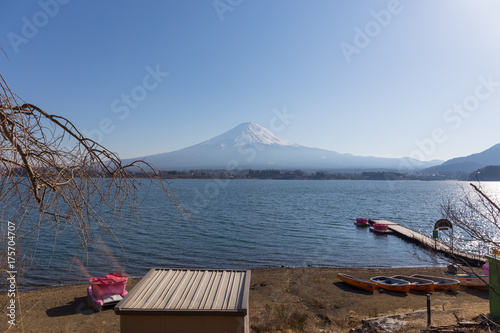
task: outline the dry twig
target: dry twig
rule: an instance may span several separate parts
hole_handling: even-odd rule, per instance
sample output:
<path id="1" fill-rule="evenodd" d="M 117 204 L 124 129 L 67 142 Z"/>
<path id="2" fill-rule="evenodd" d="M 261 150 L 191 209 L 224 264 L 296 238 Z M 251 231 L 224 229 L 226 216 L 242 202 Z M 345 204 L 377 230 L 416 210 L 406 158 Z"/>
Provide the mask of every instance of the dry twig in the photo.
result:
<path id="1" fill-rule="evenodd" d="M 82 253 L 87 253 L 88 245 L 104 234 L 114 235 L 123 220 L 132 216 L 137 218 L 137 206 L 139 202 L 138 190 L 142 187 L 158 186 L 170 201 L 186 216 L 186 212 L 172 191 L 168 183 L 161 179 L 156 169 L 144 162 L 138 161 L 124 166 L 118 156 L 96 142 L 83 136 L 71 121 L 63 117 L 49 114 L 35 105 L 25 103 L 11 91 L 4 78 L 0 75 L 0 255 L 1 269 L 7 269 L 7 221 L 15 221 L 18 254 L 35 239 L 42 225 L 48 224 L 54 232 L 56 238 L 59 231 L 69 227 L 73 229 L 80 241 Z M 148 179 L 136 179 L 130 171 L 141 171 Z M 18 271 L 27 271 L 30 265 L 25 265 L 23 270 L 18 258 Z"/>

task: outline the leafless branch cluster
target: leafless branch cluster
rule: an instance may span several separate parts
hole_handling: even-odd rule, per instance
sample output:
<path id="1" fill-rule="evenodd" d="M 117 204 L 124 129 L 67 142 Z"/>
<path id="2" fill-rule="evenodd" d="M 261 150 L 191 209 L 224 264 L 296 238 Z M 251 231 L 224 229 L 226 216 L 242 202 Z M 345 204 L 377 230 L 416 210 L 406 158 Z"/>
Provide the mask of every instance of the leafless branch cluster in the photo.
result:
<path id="1" fill-rule="evenodd" d="M 440 240 L 449 245 L 452 237 L 453 243 L 456 248 L 474 255 L 474 260 L 467 259 L 454 253 L 445 254 L 437 252 L 430 246 L 425 256 L 420 255 L 415 251 L 411 252 L 415 257 L 421 261 L 425 261 L 431 264 L 437 264 L 438 262 L 449 261 L 457 264 L 458 273 L 467 273 L 475 275 L 487 285 L 490 283 L 482 277 L 482 271 L 478 268 L 478 264 L 484 263 L 484 255 L 492 253 L 491 249 L 500 248 L 500 206 L 497 204 L 498 198 L 494 197 L 494 193 L 486 193 L 482 187 L 471 184 L 471 188 L 462 188 L 461 194 L 451 198 L 441 205 L 441 215 L 453 223 L 453 234 L 446 237 L 446 241 Z M 498 295 L 500 295 L 496 288 L 489 287 Z"/>
<path id="2" fill-rule="evenodd" d="M 471 242 L 475 242 L 477 247 L 481 249 L 481 252 L 486 253 L 492 248 L 500 248 L 500 208 L 490 195 L 486 193 L 479 187 L 473 184 L 469 184 L 473 187 L 470 191 L 464 189 L 462 194 L 459 198 L 449 199 L 441 208 L 444 216 L 453 223 L 454 227 L 459 228 L 463 233 Z"/>
<path id="3" fill-rule="evenodd" d="M 6 269 L 7 232 L 6 227 L 7 221 L 15 221 L 18 252 L 42 225 L 49 225 L 53 233 L 68 227 L 72 228 L 79 239 L 84 253 L 97 234 L 101 235 L 105 233 L 113 235 L 125 217 L 136 217 L 137 212 L 136 207 L 140 203 L 137 190 L 141 187 L 158 186 L 174 205 L 185 214 L 184 209 L 173 194 L 168 184 L 160 178 L 156 170 L 149 164 L 139 161 L 124 166 L 118 156 L 93 140 L 84 137 L 70 121 L 63 117 L 49 114 L 38 107 L 24 102 L 12 92 L 0 74 L 0 233 L 0 269 Z M 133 176 L 134 170 L 150 176 L 146 179 L 138 179 Z"/>

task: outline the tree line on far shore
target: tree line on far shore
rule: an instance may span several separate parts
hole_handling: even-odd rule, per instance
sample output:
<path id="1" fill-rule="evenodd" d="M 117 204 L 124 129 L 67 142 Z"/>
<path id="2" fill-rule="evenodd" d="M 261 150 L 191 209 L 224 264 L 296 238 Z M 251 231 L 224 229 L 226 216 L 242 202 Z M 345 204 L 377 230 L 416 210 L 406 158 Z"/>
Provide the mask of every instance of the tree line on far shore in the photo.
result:
<path id="1" fill-rule="evenodd" d="M 399 180 L 434 180 L 451 179 L 440 175 L 428 175 L 413 173 L 404 173 L 388 171 L 349 172 L 315 171 L 312 172 L 300 170 L 281 170 L 275 169 L 257 170 L 251 169 L 227 171 L 228 170 L 210 170 L 171 171 L 159 171 L 161 178 L 170 179 L 262 179 L 295 180 L 388 180 L 392 181 Z M 135 172 L 133 177 L 141 177 L 141 173 Z"/>
<path id="2" fill-rule="evenodd" d="M 261 170 L 248 169 L 242 170 L 214 170 L 210 169 L 181 171 L 174 170 L 166 171 L 158 171 L 158 175 L 163 179 L 271 179 L 294 180 L 384 180 L 388 181 L 407 180 L 421 180 L 425 181 L 440 180 L 488 181 L 500 181 L 500 166 L 489 166 L 478 170 L 469 174 L 465 173 L 447 173 L 437 174 L 415 173 L 409 173 L 389 171 L 336 171 L 314 171 L 269 169 Z M 132 177 L 143 178 L 150 177 L 150 175 L 142 171 L 130 170 L 128 172 Z M 26 170 L 19 168 L 13 168 L 8 171 L 19 176 L 26 176 Z M 0 174 L 7 173 L 6 169 L 0 168 Z M 102 177 L 102 174 L 96 176 Z"/>
<path id="3" fill-rule="evenodd" d="M 425 181 L 442 180 L 484 181 L 500 181 L 500 166 L 488 166 L 469 173 L 465 172 L 445 173 L 439 173 L 433 174 L 416 172 L 410 173 L 391 171 L 330 171 L 326 170 L 322 171 L 288 170 L 270 169 L 260 170 L 248 169 L 227 171 L 229 170 L 213 170 L 209 169 L 201 170 L 177 171 L 159 171 L 161 177 L 167 179 L 209 179 L 213 178 L 228 179 L 273 179 L 296 180 L 387 180 L 391 181 L 402 180 L 421 180 Z M 133 175 L 140 177 L 140 172 Z"/>

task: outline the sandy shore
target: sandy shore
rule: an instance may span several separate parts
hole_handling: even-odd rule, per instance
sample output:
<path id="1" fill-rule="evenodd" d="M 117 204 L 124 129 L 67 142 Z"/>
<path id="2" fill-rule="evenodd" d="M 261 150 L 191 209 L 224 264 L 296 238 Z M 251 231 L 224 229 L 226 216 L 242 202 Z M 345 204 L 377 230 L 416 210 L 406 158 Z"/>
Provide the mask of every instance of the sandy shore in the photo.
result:
<path id="1" fill-rule="evenodd" d="M 441 275 L 444 268 L 395 268 L 391 269 L 335 268 L 269 268 L 252 270 L 250 297 L 250 324 L 255 332 L 276 331 L 285 326 L 290 328 L 299 327 L 308 332 L 316 332 L 320 329 L 333 332 L 346 331 L 353 327 L 360 327 L 362 319 L 390 314 L 412 312 L 426 309 L 426 293 L 411 293 L 407 295 L 377 290 L 372 294 L 354 289 L 339 280 L 335 274 L 342 272 L 366 279 L 378 275 L 414 274 L 423 271 L 430 275 Z M 111 308 L 97 314 L 86 305 L 86 285 L 73 285 L 28 291 L 20 293 L 20 306 L 17 310 L 17 325 L 8 332 L 99 332 L 119 332 L 119 318 Z M 463 288 L 458 292 L 436 292 L 432 293 L 433 325 L 455 324 L 456 320 L 454 313 L 461 318 L 470 320 L 479 314 L 489 312 L 488 291 Z M 423 316 L 421 319 L 412 319 L 407 331 L 417 331 L 427 323 Z M 4 307 L 0 322 L 0 331 L 8 330 L 6 311 Z M 131 280 L 126 287 L 128 291 L 136 284 L 138 280 Z"/>

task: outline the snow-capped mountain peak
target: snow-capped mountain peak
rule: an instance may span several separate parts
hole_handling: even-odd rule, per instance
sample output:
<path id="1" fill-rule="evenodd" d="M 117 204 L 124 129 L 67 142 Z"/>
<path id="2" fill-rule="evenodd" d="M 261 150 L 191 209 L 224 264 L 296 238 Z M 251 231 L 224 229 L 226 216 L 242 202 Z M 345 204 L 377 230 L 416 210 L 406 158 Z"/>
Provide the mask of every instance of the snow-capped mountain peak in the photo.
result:
<path id="1" fill-rule="evenodd" d="M 305 147 L 280 138 L 268 130 L 254 123 L 244 123 L 226 132 L 201 143 L 175 151 L 142 157 L 145 161 L 154 165 L 161 170 L 191 170 L 210 169 L 217 170 L 224 169 L 228 170 L 245 169 L 271 169 L 282 170 L 286 169 L 317 170 L 398 170 L 403 165 L 416 165 L 416 160 L 409 163 L 402 159 L 355 156 L 322 149 Z M 437 165 L 434 163 L 430 163 L 426 166 Z M 426 167 L 425 163 L 421 168 Z"/>
<path id="2" fill-rule="evenodd" d="M 254 144 L 269 145 L 290 146 L 299 147 L 299 145 L 287 140 L 280 138 L 265 128 L 253 122 L 250 122 L 241 124 L 234 128 L 220 135 L 201 143 L 200 145 L 227 147 L 235 147 Z"/>

